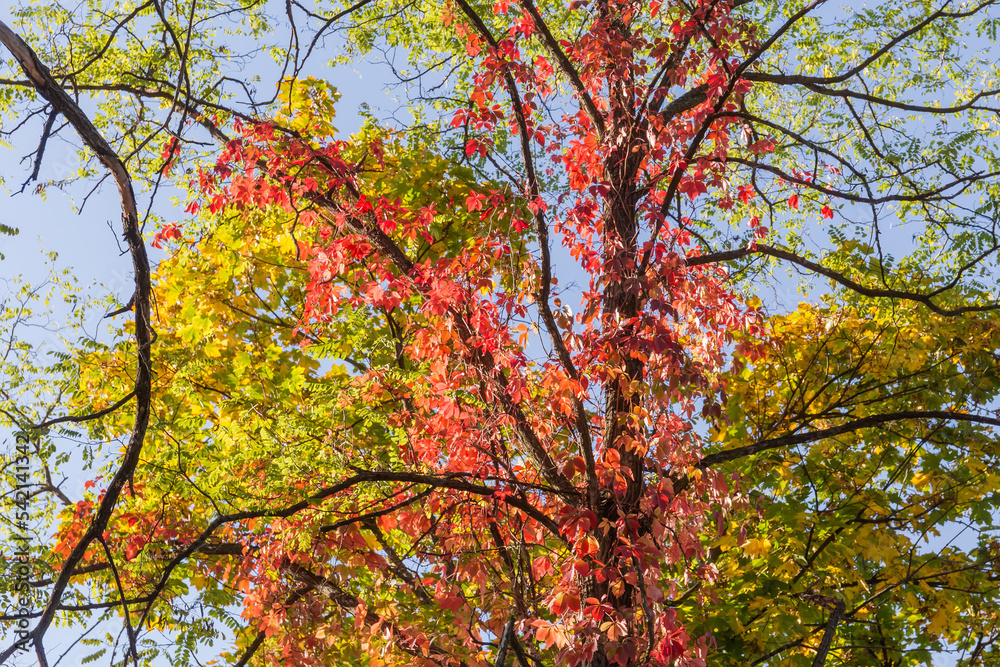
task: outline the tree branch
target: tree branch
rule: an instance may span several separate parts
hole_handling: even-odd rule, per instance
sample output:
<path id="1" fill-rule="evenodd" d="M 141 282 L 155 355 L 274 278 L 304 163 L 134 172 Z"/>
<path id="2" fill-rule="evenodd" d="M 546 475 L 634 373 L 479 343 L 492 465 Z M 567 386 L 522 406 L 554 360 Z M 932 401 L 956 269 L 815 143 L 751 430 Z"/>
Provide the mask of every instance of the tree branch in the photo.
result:
<path id="1" fill-rule="evenodd" d="M 73 571 L 82 559 L 89 545 L 103 533 L 127 481 L 131 478 L 138 463 L 150 416 L 151 369 L 150 348 L 153 336 L 149 318 L 151 291 L 149 263 L 140 230 L 136 201 L 130 176 L 126 166 L 75 101 L 62 89 L 32 49 L 4 23 L 0 21 L 0 40 L 13 55 L 36 91 L 72 124 L 87 147 L 91 149 L 115 179 L 121 201 L 123 234 L 131 255 L 134 274 L 136 301 L 135 311 L 136 365 L 134 391 L 136 406 L 133 428 L 117 471 L 111 481 L 90 525 L 66 559 L 37 625 L 32 633 L 39 661 L 45 662 L 42 638 L 53 619 Z M 11 646 L 0 655 L 0 663 L 6 662 L 15 648 Z"/>
<path id="2" fill-rule="evenodd" d="M 534 215 L 540 255 L 540 275 L 536 303 L 561 364 L 572 381 L 579 382 L 579 376 L 565 342 L 554 318 L 549 301 L 551 285 L 551 258 L 549 243 L 548 225 L 540 208 L 536 208 Z M 533 202 L 541 198 L 540 192 L 531 152 L 531 137 L 528 131 L 526 115 L 515 80 L 509 72 L 505 71 L 503 76 L 518 126 L 521 152 L 528 182 L 528 195 Z M 591 507 L 598 507 L 598 484 L 594 451 L 586 409 L 578 395 L 573 393 L 574 418 L 580 441 L 581 452 L 585 463 L 588 497 Z M 600 131 L 604 132 L 604 122 L 565 55 L 561 51 L 536 10 L 529 0 L 522 0 L 530 10 L 539 30 L 543 29 L 565 62 L 567 76 L 576 77 L 582 102 L 591 106 L 594 119 Z M 496 49 L 497 43 L 481 18 L 465 0 L 456 1 L 483 37 Z M 547 481 L 560 489 L 564 478 L 556 472 L 558 480 L 546 475 Z"/>
<path id="3" fill-rule="evenodd" d="M 52 108 L 49 113 L 45 122 L 42 135 L 35 153 L 34 164 L 32 172 L 22 185 L 19 192 L 23 193 L 27 186 L 33 181 L 37 180 L 45 150 L 56 118 L 59 114 L 55 108 Z"/>
<path id="4" fill-rule="evenodd" d="M 696 466 L 702 469 L 769 450 L 809 443 L 855 431 L 888 423 L 910 419 L 940 419 L 976 423 L 1000 427 L 1000 419 L 986 416 L 952 411 L 910 410 L 870 416 L 849 421 L 834 427 L 806 433 L 794 433 L 764 440 L 747 446 L 726 450 L 705 456 Z"/>
<path id="5" fill-rule="evenodd" d="M 288 564 L 283 569 L 307 586 L 321 594 L 345 611 L 352 614 L 357 614 L 361 601 L 338 585 L 333 578 L 322 578 L 309 570 L 297 564 Z M 384 619 L 373 611 L 367 610 L 363 620 L 368 626 L 387 625 L 394 630 L 393 635 L 395 645 L 404 652 L 418 658 L 428 657 L 435 662 L 442 665 L 454 664 L 450 654 L 432 641 L 428 647 L 429 656 L 425 656 L 419 649 L 404 643 L 403 639 L 406 635 L 405 630 Z M 461 660 L 460 664 L 464 666 L 465 662 Z"/>
<path id="6" fill-rule="evenodd" d="M 519 4 L 529 15 L 546 49 L 566 77 L 581 103 L 585 112 L 594 124 L 599 137 L 604 135 L 606 131 L 604 119 L 586 88 L 579 74 L 559 45 L 535 6 L 531 0 L 519 0 Z"/>
<path id="7" fill-rule="evenodd" d="M 756 254 L 770 256 L 790 262 L 830 279 L 841 285 L 866 297 L 902 299 L 922 304 L 934 313 L 944 316 L 956 316 L 978 312 L 988 312 L 1000 309 L 1000 304 L 968 306 L 952 309 L 943 308 L 934 303 L 929 295 L 908 291 L 867 287 L 855 282 L 843 275 L 819 264 L 788 251 L 758 243 L 751 247 L 687 257 L 687 263 L 689 267 L 732 261 Z M 934 294 L 939 294 L 942 290 L 936 290 Z"/>
<path id="8" fill-rule="evenodd" d="M 965 12 L 945 12 L 944 7 L 948 6 L 947 2 L 938 10 L 927 15 L 924 20 L 898 34 L 851 69 L 838 75 L 821 77 L 816 77 L 801 75 L 782 75 L 754 74 L 747 77 L 753 80 L 780 83 L 796 83 L 802 85 L 814 84 L 825 85 L 843 82 L 858 75 L 880 58 L 888 53 L 895 46 L 928 26 L 940 17 L 957 18 L 964 18 L 974 14 L 984 7 L 993 4 L 993 0 L 989 0 Z"/>
<path id="9" fill-rule="evenodd" d="M 71 422 L 74 423 L 81 423 L 98 419 L 119 409 L 135 396 L 135 391 L 134 389 L 113 404 L 99 411 L 79 416 L 65 416 L 44 421 L 36 425 L 28 426 L 34 430 L 43 429 L 59 423 Z"/>
<path id="10" fill-rule="evenodd" d="M 845 607 L 845 602 L 842 600 L 838 600 L 833 611 L 832 611 L 825 627 L 824 634 L 811 667 L 823 667 L 833 639 L 837 626 L 844 615 Z"/>
<path id="11" fill-rule="evenodd" d="M 466 492 L 483 497 L 496 497 L 496 490 L 486 486 L 464 481 L 461 474 L 441 477 L 416 473 L 389 471 L 359 471 L 355 474 L 332 486 L 324 488 L 296 503 L 279 509 L 249 510 L 216 516 L 199 535 L 173 557 L 164 568 L 150 595 L 150 600 L 136 625 L 141 628 L 152 609 L 152 605 L 167 585 L 175 569 L 189 557 L 203 548 L 215 531 L 225 524 L 257 518 L 286 518 L 315 505 L 326 499 L 348 490 L 359 484 L 377 482 L 398 482 L 424 484 Z M 505 495 L 503 502 L 523 512 L 551 532 L 553 536 L 565 542 L 556 522 L 534 507 L 514 495 Z"/>

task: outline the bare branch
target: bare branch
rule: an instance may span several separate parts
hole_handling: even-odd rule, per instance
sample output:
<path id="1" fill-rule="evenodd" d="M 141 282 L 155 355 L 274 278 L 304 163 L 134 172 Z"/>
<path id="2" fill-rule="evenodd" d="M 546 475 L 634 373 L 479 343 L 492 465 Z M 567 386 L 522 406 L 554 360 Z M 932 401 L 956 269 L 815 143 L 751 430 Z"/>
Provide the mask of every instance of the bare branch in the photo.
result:
<path id="1" fill-rule="evenodd" d="M 36 150 L 33 162 L 34 164 L 32 172 L 22 185 L 19 192 L 23 193 L 26 188 L 32 181 L 36 181 L 38 177 L 47 142 L 51 134 L 55 119 L 59 115 L 56 109 L 52 108 L 49 113 L 43 128 L 43 132 Z"/>

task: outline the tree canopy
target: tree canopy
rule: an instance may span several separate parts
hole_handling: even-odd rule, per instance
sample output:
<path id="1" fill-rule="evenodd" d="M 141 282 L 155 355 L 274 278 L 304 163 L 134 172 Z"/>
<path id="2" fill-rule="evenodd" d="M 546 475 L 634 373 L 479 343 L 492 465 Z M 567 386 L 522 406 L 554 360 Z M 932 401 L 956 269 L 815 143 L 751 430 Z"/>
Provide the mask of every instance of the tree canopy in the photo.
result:
<path id="1" fill-rule="evenodd" d="M 54 638 L 70 636 L 80 661 L 114 665 L 394 665 L 559 667 L 745 665 L 991 665 L 1000 657 L 1000 540 L 995 533 L 1000 503 L 1000 297 L 997 293 L 1000 208 L 1000 67 L 995 56 L 1000 10 L 994 2 L 886 2 L 867 7 L 726 0 L 511 2 L 361 0 L 357 2 L 42 2 L 22 6 L 0 37 L 11 56 L 0 84 L 4 136 L 30 152 L 27 170 L 3 175 L 40 193 L 71 186 L 46 174 L 46 148 L 60 138 L 82 151 L 77 182 L 116 185 L 134 293 L 88 296 L 56 258 L 48 286 L 9 282 L 0 373 L 0 423 L 30 445 L 30 473 L 12 444 L 5 468 L 1 601 L 31 609 L 0 616 L 11 636 L 0 657 L 55 664 Z M 336 72 L 357 65 L 371 79 L 354 133 L 336 129 L 345 119 Z M 66 322 L 69 351 L 44 355 L 29 327 L 46 316 Z M 108 311 L 98 335 L 72 326 L 94 310 Z"/>

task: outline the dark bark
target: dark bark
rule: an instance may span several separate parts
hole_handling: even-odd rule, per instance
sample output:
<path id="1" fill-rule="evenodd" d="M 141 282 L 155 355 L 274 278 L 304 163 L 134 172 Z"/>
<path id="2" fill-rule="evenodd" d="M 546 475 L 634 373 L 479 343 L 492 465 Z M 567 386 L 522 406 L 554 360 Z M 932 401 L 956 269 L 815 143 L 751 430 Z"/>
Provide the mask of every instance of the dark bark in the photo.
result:
<path id="1" fill-rule="evenodd" d="M 151 371 L 150 348 L 154 335 L 150 325 L 150 303 L 151 297 L 150 268 L 140 229 L 138 211 L 130 175 L 124 163 L 77 104 L 54 79 L 47 68 L 25 42 L 4 23 L 0 22 L 0 40 L 13 55 L 36 91 L 51 104 L 53 111 L 62 114 L 74 127 L 85 144 L 110 172 L 117 186 L 121 202 L 123 236 L 128 246 L 134 271 L 135 295 L 134 327 L 136 354 L 134 393 L 136 404 L 135 418 L 124 454 L 90 525 L 66 559 L 32 635 L 39 664 L 47 665 L 43 644 L 43 638 L 55 615 L 73 572 L 82 560 L 87 549 L 105 530 L 114 508 L 126 485 L 132 479 L 144 442 L 150 414 Z M 0 663 L 6 662 L 14 650 L 13 646 L 0 653 Z"/>

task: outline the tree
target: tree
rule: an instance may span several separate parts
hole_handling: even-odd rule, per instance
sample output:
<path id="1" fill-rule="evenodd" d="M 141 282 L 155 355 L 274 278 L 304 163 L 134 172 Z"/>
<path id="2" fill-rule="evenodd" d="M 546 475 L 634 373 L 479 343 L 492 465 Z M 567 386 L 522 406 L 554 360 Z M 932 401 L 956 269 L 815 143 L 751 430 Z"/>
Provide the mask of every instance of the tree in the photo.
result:
<path id="1" fill-rule="evenodd" d="M 830 300 L 824 307 L 806 306 L 771 322 L 776 353 L 764 364 L 733 378 L 729 405 L 755 405 L 718 436 L 724 445 L 701 461 L 703 466 L 732 461 L 755 498 L 756 526 L 743 525 L 744 534 L 722 534 L 714 544 L 721 578 L 730 579 L 732 595 L 721 602 L 725 607 L 707 617 L 719 643 L 731 642 L 727 655 L 764 655 L 801 650 L 835 629 L 844 661 L 853 664 L 902 664 L 934 662 L 933 655 L 949 644 L 966 652 L 965 664 L 990 664 L 989 649 L 996 640 L 994 580 L 997 542 L 992 528 L 997 478 L 989 470 L 995 441 L 989 431 L 976 427 L 976 406 L 996 402 L 996 318 L 977 316 L 958 319 L 926 314 L 920 305 L 899 305 L 888 311 L 845 294 L 841 303 Z M 741 461 L 749 441 L 758 456 Z"/>
<path id="2" fill-rule="evenodd" d="M 996 439 L 997 66 L 986 58 L 998 21 L 993 4 L 920 3 L 832 15 L 819 2 L 763 6 L 748 2 L 438 4 L 360 2 L 343 8 L 289 4 L 278 22 L 260 5 L 153 2 L 113 8 L 34 5 L 22 17 L 60 26 L 28 45 L 4 25 L 0 35 L 25 77 L 7 79 L 7 112 L 45 118 L 31 177 L 35 178 L 62 116 L 117 183 L 136 280 L 133 324 L 100 341 L 85 341 L 27 386 L 5 385 L 5 419 L 36 441 L 42 476 L 61 464 L 60 437 L 84 438 L 97 473 L 83 499 L 69 498 L 50 480 L 37 491 L 63 500 L 54 544 L 35 544 L 36 586 L 48 595 L 30 635 L 40 665 L 52 623 L 120 618 L 122 631 L 96 656 L 114 663 L 192 663 L 217 639 L 236 643 L 219 654 L 232 664 L 808 664 L 925 665 L 936 651 L 961 650 L 968 665 L 989 663 L 997 633 L 995 571 Z M 309 68 L 336 26 L 351 54 L 385 53 L 409 60 L 398 79 L 415 86 L 402 123 L 371 115 L 357 134 L 343 139 L 332 126 L 337 92 Z M 224 64 L 248 38 L 279 56 L 280 84 L 271 99 L 235 100 Z M 783 265 L 832 281 L 833 288 L 790 313 L 762 303 L 768 288 L 789 285 Z M 141 218 L 134 183 L 151 199 L 168 182 L 187 191 L 187 219 L 163 209 Z M 169 253 L 152 276 L 141 233 L 144 219 L 158 223 L 150 242 Z M 977 536 L 921 547 L 917 537 L 961 532 Z M 241 30 L 221 41 L 219 26 L 235 18 Z M 890 223 L 914 230 L 905 240 Z"/>

